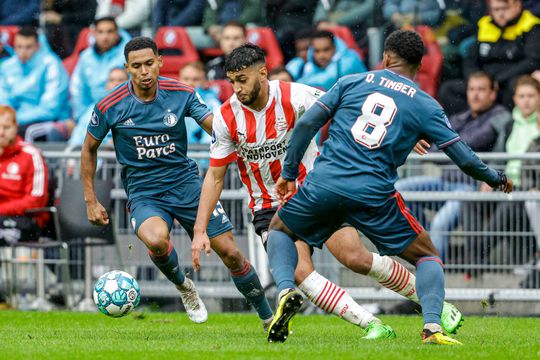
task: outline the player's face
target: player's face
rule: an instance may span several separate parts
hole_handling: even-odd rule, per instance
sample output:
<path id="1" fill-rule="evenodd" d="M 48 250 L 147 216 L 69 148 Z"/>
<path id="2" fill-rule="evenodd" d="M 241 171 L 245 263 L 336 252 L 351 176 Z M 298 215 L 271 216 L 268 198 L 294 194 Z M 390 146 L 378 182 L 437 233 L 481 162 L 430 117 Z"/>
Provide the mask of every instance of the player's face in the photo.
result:
<path id="1" fill-rule="evenodd" d="M 246 39 L 242 28 L 235 26 L 227 26 L 223 28 L 220 40 L 220 46 L 225 55 L 229 54 L 236 48 L 242 45 L 246 42 Z"/>
<path id="2" fill-rule="evenodd" d="M 113 69 L 109 74 L 108 81 L 106 85 L 106 89 L 109 91 L 113 89 L 122 83 L 126 81 L 127 81 L 128 77 L 127 72 L 122 69 Z"/>
<path id="3" fill-rule="evenodd" d="M 95 42 L 96 46 L 99 50 L 103 52 L 107 51 L 113 47 L 118 41 L 119 37 L 118 31 L 115 25 L 112 21 L 102 21 L 97 24 L 95 31 Z"/>
<path id="4" fill-rule="evenodd" d="M 26 63 L 39 49 L 39 45 L 37 39 L 32 36 L 28 36 L 28 37 L 20 35 L 16 35 L 14 42 L 14 48 L 17 55 L 19 59 L 22 63 Z"/>
<path id="5" fill-rule="evenodd" d="M 521 110 L 522 113 L 526 118 L 536 111 L 540 111 L 540 94 L 534 86 L 530 85 L 521 85 L 516 88 L 513 100 L 517 108 Z"/>
<path id="6" fill-rule="evenodd" d="M 227 72 L 227 77 L 233 86 L 233 88 L 240 102 L 245 105 L 251 105 L 259 96 L 261 88 L 261 84 L 267 79 L 267 73 L 266 66 L 262 65 L 255 65 L 236 72 Z"/>
<path id="7" fill-rule="evenodd" d="M 128 54 L 128 63 L 126 64 L 126 68 L 131 77 L 134 86 L 135 86 L 142 90 L 149 90 L 155 87 L 157 83 L 157 79 L 159 75 L 159 70 L 162 65 L 162 58 L 153 52 L 153 50 L 149 48 L 132 51 Z"/>
<path id="8" fill-rule="evenodd" d="M 179 80 L 184 83 L 194 88 L 204 88 L 206 81 L 206 77 L 204 72 L 192 66 L 186 66 L 181 70 Z"/>
<path id="9" fill-rule="evenodd" d="M 11 114 L 7 113 L 2 113 L 0 116 L 0 150 L 12 144 L 15 140 L 17 133 L 17 127 L 16 123 Z"/>
<path id="10" fill-rule="evenodd" d="M 328 38 L 315 38 L 312 40 L 313 56 L 315 64 L 324 69 L 330 62 L 335 52 L 335 47 L 333 42 Z"/>
<path id="11" fill-rule="evenodd" d="M 521 10 L 521 2 L 518 0 L 512 0 L 508 1 L 500 0 L 492 0 L 490 4 L 490 14 L 494 22 L 501 27 L 506 26 L 508 22 L 516 18 L 519 14 Z"/>
<path id="12" fill-rule="evenodd" d="M 470 110 L 474 113 L 480 113 L 485 111 L 492 107 L 495 102 L 497 94 L 496 90 L 491 88 L 489 79 L 484 77 L 473 77 L 468 81 L 467 88 L 467 99 Z"/>

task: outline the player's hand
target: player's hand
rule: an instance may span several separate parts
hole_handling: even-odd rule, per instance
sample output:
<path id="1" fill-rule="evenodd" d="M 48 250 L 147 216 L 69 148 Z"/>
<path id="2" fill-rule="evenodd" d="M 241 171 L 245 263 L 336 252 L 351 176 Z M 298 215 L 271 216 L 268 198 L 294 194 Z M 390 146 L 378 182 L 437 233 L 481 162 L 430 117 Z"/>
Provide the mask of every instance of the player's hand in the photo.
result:
<path id="1" fill-rule="evenodd" d="M 413 151 L 420 155 L 424 155 L 428 153 L 428 149 L 432 146 L 426 141 L 424 140 L 419 140 L 416 144 L 413 149 Z"/>
<path id="2" fill-rule="evenodd" d="M 203 249 L 208 257 L 211 252 L 211 246 L 210 241 L 206 233 L 195 233 L 192 243 L 192 259 L 194 270 L 197 272 L 200 268 L 200 253 Z"/>
<path id="3" fill-rule="evenodd" d="M 86 208 L 87 206 L 87 217 L 90 222 L 95 225 L 101 226 L 105 226 L 109 224 L 109 217 L 107 212 L 103 206 L 97 201 L 93 202 L 87 203 Z"/>
<path id="4" fill-rule="evenodd" d="M 295 194 L 296 190 L 296 181 L 289 181 L 284 179 L 280 176 L 275 186 L 275 193 L 277 197 L 281 204 L 282 205 L 284 204 Z"/>
<path id="5" fill-rule="evenodd" d="M 507 177 L 506 175 L 502 174 L 501 180 L 503 181 L 499 187 L 500 190 L 505 193 L 511 193 L 513 190 L 513 184 L 512 180 Z"/>

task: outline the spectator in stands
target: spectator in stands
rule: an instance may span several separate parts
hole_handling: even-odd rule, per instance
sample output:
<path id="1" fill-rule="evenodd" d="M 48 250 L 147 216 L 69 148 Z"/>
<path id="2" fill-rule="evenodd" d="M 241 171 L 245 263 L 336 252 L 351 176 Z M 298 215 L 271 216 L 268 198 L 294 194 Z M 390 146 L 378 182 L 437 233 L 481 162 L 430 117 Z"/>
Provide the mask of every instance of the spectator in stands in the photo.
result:
<path id="1" fill-rule="evenodd" d="M 246 34 L 247 36 L 246 27 L 242 24 L 235 21 L 231 21 L 223 26 L 223 27 L 219 43 L 224 55 L 214 58 L 207 63 L 207 76 L 208 80 L 225 79 L 226 75 L 224 68 L 225 57 L 229 54 L 236 48 L 242 45 L 246 42 Z"/>
<path id="2" fill-rule="evenodd" d="M 513 121 L 510 134 L 506 143 L 506 153 L 511 154 L 522 154 L 526 152 L 540 135 L 540 128 L 538 119 L 540 106 L 540 83 L 528 75 L 523 75 L 517 79 L 515 86 L 514 101 L 516 105 L 512 112 Z M 523 203 L 511 202 L 500 202 L 497 207 L 495 213 L 490 217 L 488 230 L 490 234 L 500 233 L 507 234 L 514 232 L 524 232 L 529 231 L 529 223 L 524 213 Z M 518 254 L 522 254 L 526 257 L 530 256 L 532 251 L 527 251 L 528 242 L 518 243 L 520 237 L 509 235 L 503 235 L 495 244 L 486 237 L 481 247 L 483 251 L 479 256 L 486 261 L 490 261 L 491 246 L 498 246 L 502 242 L 504 247 L 513 246 L 515 257 L 510 261 L 519 262 L 526 262 L 529 258 L 518 258 Z M 522 183 L 522 178 L 530 177 L 530 169 L 523 169 L 521 160 L 509 160 L 506 165 L 505 173 L 514 183 L 515 189 L 525 191 L 532 189 L 528 187 L 532 185 L 529 180 Z M 482 187 L 482 191 L 491 191 L 484 183 Z M 535 218 L 534 223 L 539 221 Z"/>
<path id="3" fill-rule="evenodd" d="M 80 31 L 84 28 L 90 26 L 94 20 L 96 9 L 96 0 L 46 0 L 44 3 L 44 11 L 42 15 L 44 21 L 46 37 L 51 46 L 52 50 L 62 58 L 69 56 L 73 51 Z"/>
<path id="4" fill-rule="evenodd" d="M 152 36 L 151 24 L 152 0 L 98 0 L 98 5 L 95 18 L 100 19 L 106 17 L 113 17 L 115 20 L 118 27 L 127 31 L 134 36 L 138 36 L 142 34 L 145 36 Z"/>
<path id="5" fill-rule="evenodd" d="M 443 14 L 439 0 L 384 0 L 383 13 L 384 18 L 392 24 L 394 28 L 398 29 L 405 26 L 416 25 L 427 25 L 431 27 L 434 27 L 440 24 L 443 18 Z"/>
<path id="6" fill-rule="evenodd" d="M 308 53 L 308 61 L 304 64 L 297 64 L 296 68 L 289 66 L 287 68 L 291 73 L 297 82 L 326 90 L 330 89 L 339 78 L 346 75 L 357 73 L 361 73 L 368 70 L 356 52 L 348 48 L 342 40 L 336 37 L 330 31 L 321 30 L 314 33 Z"/>
<path id="7" fill-rule="evenodd" d="M 71 147 L 77 147 L 82 146 L 87 132 L 87 128 L 95 105 L 95 102 L 87 107 L 87 109 L 83 115 L 79 118 L 68 142 Z M 115 88 L 128 80 L 128 75 L 124 67 L 114 67 L 109 72 L 107 82 L 105 86 L 106 93 L 110 93 Z M 107 136 L 103 141 L 105 145 L 112 137 L 110 131 Z"/>
<path id="8" fill-rule="evenodd" d="M 299 77 L 307 60 L 308 52 L 314 32 L 314 28 L 309 27 L 299 30 L 295 35 L 295 57 L 286 64 L 286 68 L 289 73 L 295 78 Z"/>
<path id="9" fill-rule="evenodd" d="M 208 107 L 214 111 L 218 111 L 221 103 L 215 90 L 208 87 L 208 82 L 206 77 L 204 64 L 198 61 L 196 62 L 188 63 L 180 70 L 179 79 L 182 82 L 194 88 Z M 211 137 L 191 118 L 185 121 L 186 127 L 188 143 L 192 144 L 197 143 L 210 143 Z"/>
<path id="10" fill-rule="evenodd" d="M 0 64 L 5 60 L 6 60 L 13 55 L 13 49 L 7 44 L 5 44 L 0 41 Z"/>
<path id="11" fill-rule="evenodd" d="M 9 243 L 14 243 L 20 240 L 31 241 L 38 239 L 41 229 L 47 221 L 48 213 L 39 213 L 32 216 L 27 214 L 27 209 L 45 207 L 48 201 L 48 186 L 47 167 L 38 149 L 30 144 L 24 143 L 22 139 L 17 136 L 17 122 L 15 109 L 1 104 L 0 109 L 0 246 Z"/>
<path id="12" fill-rule="evenodd" d="M 263 24 L 265 21 L 265 9 L 264 2 L 260 0 L 212 0 L 207 2 L 203 17 L 203 26 L 207 32 L 214 40 L 216 44 L 221 44 L 221 35 L 223 35 L 222 26 L 233 21 L 245 24 Z"/>
<path id="13" fill-rule="evenodd" d="M 130 38 L 129 34 L 119 31 L 114 18 L 110 17 L 105 17 L 100 19 L 95 20 L 95 44 L 81 52 L 78 62 L 75 68 L 71 79 L 70 90 L 71 99 L 73 106 L 73 117 L 77 123 L 82 122 L 81 118 L 86 112 L 89 106 L 93 105 L 107 94 L 106 85 L 111 68 L 123 67 L 125 59 L 123 53 L 123 48 Z"/>
<path id="14" fill-rule="evenodd" d="M 500 86 L 499 100 L 507 107 L 511 107 L 513 86 L 515 81 L 520 75 L 529 74 L 540 67 L 540 19 L 527 10 L 523 10 L 521 0 L 491 0 L 490 5 L 490 15 L 482 18 L 478 23 L 477 42 L 471 48 L 468 56 L 464 62 L 464 74 L 467 76 L 474 71 L 481 70 L 485 71 L 495 78 Z M 463 80 L 450 80 L 442 84 L 439 93 L 439 100 L 448 113 L 452 114 L 463 110 L 465 87 Z"/>
<path id="15" fill-rule="evenodd" d="M 376 0 L 332 0 L 328 1 L 320 1 L 317 6 L 314 17 L 313 22 L 318 24 L 318 29 L 326 29 L 337 26 L 345 26 L 350 28 L 353 34 L 357 35 L 361 32 L 365 32 L 368 27 L 374 25 Z"/>
<path id="16" fill-rule="evenodd" d="M 29 0 L 25 1 L 15 0 L 2 0 L 0 3 L 0 25 L 8 25 L 31 26 L 37 26 L 38 24 L 40 8 L 40 0 Z"/>
<path id="17" fill-rule="evenodd" d="M 452 127 L 460 136 L 462 140 L 476 152 L 504 151 L 505 129 L 511 122 L 512 117 L 505 107 L 496 104 L 497 92 L 497 85 L 491 76 L 483 72 L 472 73 L 468 80 L 467 89 L 468 110 L 450 117 L 449 121 Z M 463 173 L 458 170 L 443 170 L 442 176 L 416 176 L 400 179 L 396 184 L 396 188 L 400 191 L 473 191 L 477 189 Z M 461 213 L 462 201 L 447 201 L 437 212 L 430 223 L 430 234 L 433 242 L 442 257 L 448 253 L 448 237 L 447 233 L 457 225 Z"/>
<path id="18" fill-rule="evenodd" d="M 268 79 L 271 80 L 278 80 L 288 82 L 292 82 L 294 81 L 292 76 L 287 70 L 285 67 L 279 67 L 272 69 L 268 74 Z"/>
<path id="19" fill-rule="evenodd" d="M 69 123 L 63 121 L 70 118 L 69 96 L 68 92 L 69 78 L 59 58 L 39 43 L 37 31 L 31 27 L 24 27 L 16 34 L 14 45 L 16 55 L 4 61 L 0 66 L 0 104 L 10 105 L 16 110 L 20 136 L 25 136 L 27 141 L 41 140 L 54 141 L 65 141 L 69 130 L 66 127 Z"/>
<path id="20" fill-rule="evenodd" d="M 202 22 L 202 18 L 205 6 L 205 1 L 197 0 L 157 0 L 154 6 L 154 10 L 152 16 L 152 24 L 155 31 L 160 27 L 165 26 L 199 26 Z"/>

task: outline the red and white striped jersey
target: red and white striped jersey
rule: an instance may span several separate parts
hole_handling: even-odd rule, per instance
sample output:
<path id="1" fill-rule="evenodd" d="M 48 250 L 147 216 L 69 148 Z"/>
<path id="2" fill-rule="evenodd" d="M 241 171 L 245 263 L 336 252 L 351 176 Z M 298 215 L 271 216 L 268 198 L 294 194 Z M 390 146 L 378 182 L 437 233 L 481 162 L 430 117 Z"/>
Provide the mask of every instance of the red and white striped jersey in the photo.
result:
<path id="1" fill-rule="evenodd" d="M 210 153 L 210 166 L 224 166 L 236 160 L 242 181 L 250 196 L 249 208 L 254 212 L 263 209 L 276 207 L 280 204 L 274 193 L 274 187 L 280 175 L 287 148 L 288 142 L 295 123 L 307 109 L 311 107 L 324 92 L 302 84 L 276 81 L 269 81 L 269 99 L 267 105 L 260 111 L 255 111 L 241 104 L 235 94 L 221 106 L 220 111 L 214 115 L 213 124 L 213 136 Z M 298 181 L 303 181 L 307 173 L 313 168 L 313 163 L 319 152 L 313 139 L 301 162 Z"/>

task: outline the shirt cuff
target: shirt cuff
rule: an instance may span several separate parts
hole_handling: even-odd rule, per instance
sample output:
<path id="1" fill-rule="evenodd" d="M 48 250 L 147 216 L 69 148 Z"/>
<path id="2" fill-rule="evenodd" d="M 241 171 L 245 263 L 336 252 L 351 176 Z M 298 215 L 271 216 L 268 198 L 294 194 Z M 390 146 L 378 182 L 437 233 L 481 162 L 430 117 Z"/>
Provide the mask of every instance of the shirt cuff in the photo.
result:
<path id="1" fill-rule="evenodd" d="M 236 152 L 230 153 L 227 157 L 218 159 L 216 158 L 210 158 L 210 166 L 217 167 L 219 167 L 227 165 L 237 160 L 238 156 Z"/>

